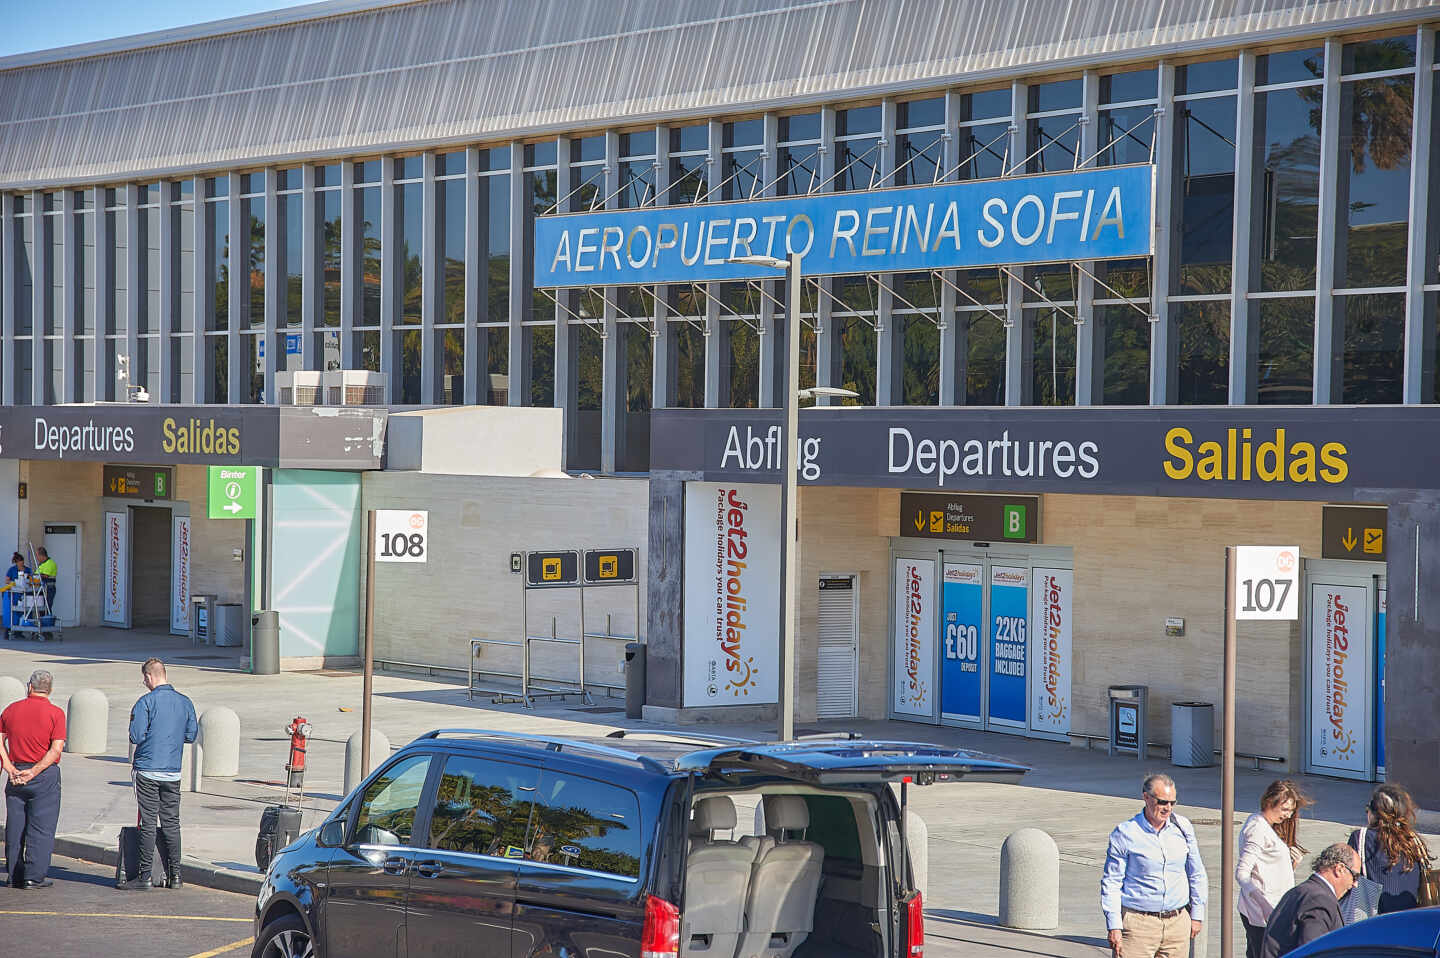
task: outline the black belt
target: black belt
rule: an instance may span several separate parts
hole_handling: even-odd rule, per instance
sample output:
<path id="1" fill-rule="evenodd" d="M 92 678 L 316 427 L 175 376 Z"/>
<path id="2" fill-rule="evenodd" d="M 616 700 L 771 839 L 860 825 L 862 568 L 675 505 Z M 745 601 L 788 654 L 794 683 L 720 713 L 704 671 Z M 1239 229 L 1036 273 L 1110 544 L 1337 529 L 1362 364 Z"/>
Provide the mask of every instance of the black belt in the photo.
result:
<path id="1" fill-rule="evenodd" d="M 1172 918 L 1186 912 L 1189 908 L 1184 907 L 1166 911 L 1153 912 L 1127 908 L 1126 910 L 1131 912 L 1137 914 L 1164 920 Z"/>

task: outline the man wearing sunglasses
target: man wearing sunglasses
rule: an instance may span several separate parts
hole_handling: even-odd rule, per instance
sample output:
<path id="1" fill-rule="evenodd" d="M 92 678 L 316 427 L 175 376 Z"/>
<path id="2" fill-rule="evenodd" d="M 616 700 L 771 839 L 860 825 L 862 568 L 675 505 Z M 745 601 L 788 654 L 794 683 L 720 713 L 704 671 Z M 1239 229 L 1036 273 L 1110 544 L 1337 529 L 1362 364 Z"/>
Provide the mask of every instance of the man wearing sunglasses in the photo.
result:
<path id="1" fill-rule="evenodd" d="M 1291 889 L 1278 902 L 1269 919 L 1261 949 L 1261 958 L 1279 958 L 1304 944 L 1340 927 L 1343 923 L 1338 901 L 1355 886 L 1361 863 L 1355 850 L 1345 843 L 1336 843 L 1327 847 L 1316 857 L 1310 878 Z"/>
<path id="2" fill-rule="evenodd" d="M 1190 940 L 1201 932 L 1208 895 L 1208 881 L 1191 823 L 1175 813 L 1176 787 L 1170 776 L 1159 773 L 1148 776 L 1142 786 L 1143 810 L 1111 831 L 1101 885 L 1101 907 L 1106 921 L 1109 943 L 1115 958 L 1186 958 Z"/>

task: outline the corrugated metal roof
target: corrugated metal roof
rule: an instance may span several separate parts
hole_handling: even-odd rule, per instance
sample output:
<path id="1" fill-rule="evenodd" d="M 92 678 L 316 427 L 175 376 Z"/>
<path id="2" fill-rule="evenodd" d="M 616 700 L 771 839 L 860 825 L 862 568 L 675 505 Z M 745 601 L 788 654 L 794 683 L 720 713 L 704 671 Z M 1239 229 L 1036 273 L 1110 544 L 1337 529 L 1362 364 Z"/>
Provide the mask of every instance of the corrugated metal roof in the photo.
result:
<path id="1" fill-rule="evenodd" d="M 765 109 L 800 102 L 834 101 L 911 88 L 963 83 L 1225 46 L 1421 22 L 1437 12 L 1428 0 L 1113 0 L 1109 3 L 1060 0 L 423 0 L 356 10 L 351 3 L 303 8 L 321 16 L 238 31 L 234 20 L 179 32 L 138 38 L 130 49 L 84 55 L 60 50 L 50 62 L 9 66 L 0 60 L 0 186 L 12 188 L 159 176 L 185 171 L 456 142 L 505 139 L 542 132 Z"/>

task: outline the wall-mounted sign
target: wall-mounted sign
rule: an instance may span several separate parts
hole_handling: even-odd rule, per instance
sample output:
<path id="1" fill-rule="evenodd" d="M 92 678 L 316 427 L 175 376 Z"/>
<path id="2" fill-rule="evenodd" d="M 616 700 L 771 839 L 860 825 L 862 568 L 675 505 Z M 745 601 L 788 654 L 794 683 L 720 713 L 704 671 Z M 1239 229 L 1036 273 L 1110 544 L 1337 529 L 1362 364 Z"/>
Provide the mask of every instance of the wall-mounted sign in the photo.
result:
<path id="1" fill-rule="evenodd" d="M 173 491 L 173 467 L 161 467 L 105 465 L 102 472 L 102 496 L 143 500 L 171 499 Z"/>
<path id="2" fill-rule="evenodd" d="M 424 563 L 428 561 L 428 510 L 375 510 L 375 539 L 372 546 L 376 562 Z"/>
<path id="3" fill-rule="evenodd" d="M 207 516 L 211 519 L 256 519 L 260 468 L 251 466 L 209 466 L 208 474 Z"/>
<path id="4" fill-rule="evenodd" d="M 1153 223 L 1153 167 L 1147 164 L 902 188 L 713 204 L 694 204 L 537 217 L 535 224 L 535 287 L 571 287 L 774 278 L 772 268 L 727 262 L 737 256 L 801 254 L 804 275 L 853 274 L 1151 256 Z"/>
<path id="5" fill-rule="evenodd" d="M 1388 510 L 1384 507 L 1362 507 L 1325 505 L 1322 516 L 1322 554 L 1323 558 L 1350 559 L 1381 562 L 1386 562 L 1386 537 Z"/>
<path id="6" fill-rule="evenodd" d="M 935 563 L 933 559 L 902 558 L 895 559 L 894 574 L 893 664 L 892 668 L 893 686 L 891 709 L 895 714 L 926 717 L 934 715 L 936 689 L 934 656 L 936 639 L 936 602 Z"/>
<path id="7" fill-rule="evenodd" d="M 636 574 L 636 549 L 605 549 L 601 550 L 587 549 L 584 553 L 584 580 L 586 584 L 617 584 L 634 582 Z"/>
<path id="8" fill-rule="evenodd" d="M 1310 765 L 1338 775 L 1369 779 L 1373 744 L 1372 703 L 1374 672 L 1371 658 L 1373 617 L 1369 590 L 1363 585 L 1312 582 L 1309 613 L 1310 675 Z"/>
<path id="9" fill-rule="evenodd" d="M 562 586 L 573 586 L 579 582 L 580 570 L 579 553 L 574 550 L 559 550 L 543 552 L 530 552 L 527 556 L 527 571 L 526 586 L 538 588 Z"/>
<path id="10" fill-rule="evenodd" d="M 934 494 L 902 493 L 900 509 L 900 535 L 907 537 L 932 538 L 978 541 L 1035 543 L 1039 541 L 1039 498 L 1031 496 L 1002 496 L 971 494 L 938 495 Z"/>
<path id="11" fill-rule="evenodd" d="M 1234 589 L 1236 606 L 1233 614 L 1237 620 L 1293 621 L 1298 618 L 1298 582 L 1300 574 L 1300 552 L 1298 546 L 1243 546 L 1236 548 Z"/>

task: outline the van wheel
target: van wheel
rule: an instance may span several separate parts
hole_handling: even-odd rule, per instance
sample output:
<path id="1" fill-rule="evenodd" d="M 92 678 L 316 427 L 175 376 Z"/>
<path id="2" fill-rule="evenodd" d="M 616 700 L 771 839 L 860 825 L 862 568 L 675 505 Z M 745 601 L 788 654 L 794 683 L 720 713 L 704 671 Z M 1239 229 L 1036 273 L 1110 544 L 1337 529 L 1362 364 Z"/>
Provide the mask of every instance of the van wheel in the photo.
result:
<path id="1" fill-rule="evenodd" d="M 297 915 L 289 914 L 275 920 L 265 926 L 252 951 L 252 958 L 314 958 L 313 943 L 302 919 Z"/>

